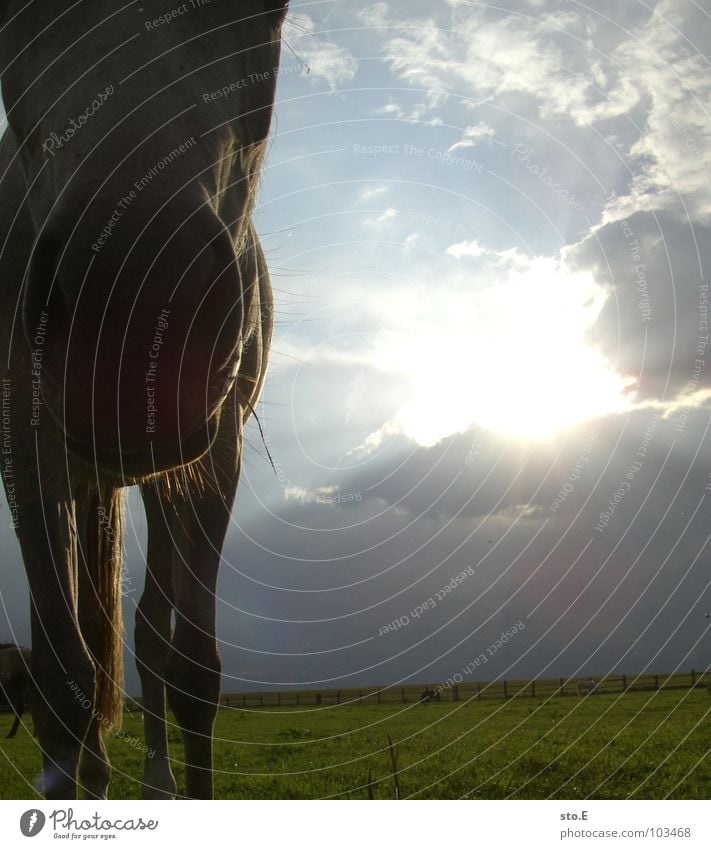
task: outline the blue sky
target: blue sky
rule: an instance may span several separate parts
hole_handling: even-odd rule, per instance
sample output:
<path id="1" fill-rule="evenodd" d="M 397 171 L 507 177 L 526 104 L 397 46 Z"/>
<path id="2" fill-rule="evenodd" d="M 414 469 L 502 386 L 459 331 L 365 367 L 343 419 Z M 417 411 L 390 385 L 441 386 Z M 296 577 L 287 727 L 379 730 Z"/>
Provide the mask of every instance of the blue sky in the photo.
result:
<path id="1" fill-rule="evenodd" d="M 457 0 L 396 0 L 365 5 L 323 0 L 293 3 L 285 36 L 273 134 L 256 214 L 277 295 L 277 329 L 269 379 L 258 411 L 276 474 L 255 425 L 249 428 L 244 468 L 219 584 L 219 625 L 226 689 L 441 680 L 457 672 L 520 619 L 524 629 L 474 677 L 525 677 L 703 668 L 708 662 L 708 621 L 709 401 L 707 282 L 711 219 L 707 162 L 711 140 L 710 6 L 681 0 L 595 4 L 530 0 L 494 7 Z M 0 626 L 27 640 L 22 571 L 5 504 L 1 554 L 11 576 Z M 132 496 L 125 603 L 130 615 L 141 585 L 145 522 Z M 420 616 L 408 616 L 463 572 L 468 576 Z M 382 627 L 404 615 L 408 625 L 379 637 Z"/>

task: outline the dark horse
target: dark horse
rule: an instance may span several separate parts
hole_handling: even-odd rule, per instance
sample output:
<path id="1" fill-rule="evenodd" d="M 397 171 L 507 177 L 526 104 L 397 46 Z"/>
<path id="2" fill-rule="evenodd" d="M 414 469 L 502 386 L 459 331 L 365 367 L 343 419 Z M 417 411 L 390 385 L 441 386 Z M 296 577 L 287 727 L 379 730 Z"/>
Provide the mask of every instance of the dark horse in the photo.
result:
<path id="1" fill-rule="evenodd" d="M 25 708 L 31 680 L 29 672 L 31 653 L 29 649 L 21 647 L 13 643 L 0 643 L 0 698 L 4 699 L 11 709 L 14 715 L 14 721 L 10 730 L 6 737 L 11 738 L 15 737 Z"/>
<path id="2" fill-rule="evenodd" d="M 168 762 L 166 698 L 184 735 L 187 797 L 212 797 L 212 732 L 219 698 L 220 665 L 215 634 L 215 591 L 220 558 L 238 479 L 244 423 L 256 403 L 265 372 L 272 325 L 271 291 L 264 258 L 250 218 L 270 125 L 285 0 L 192 0 L 172 12 L 158 0 L 122 4 L 103 0 L 4 0 L 0 5 L 0 73 L 9 126 L 0 145 L 0 350 L 5 366 L 2 399 L 3 478 L 24 561 L 31 595 L 32 671 L 38 690 L 34 719 L 43 757 L 45 795 L 49 798 L 105 797 L 111 774 L 102 735 L 120 721 L 123 701 L 121 587 L 122 488 L 139 484 L 148 519 L 147 582 L 136 615 L 135 646 L 143 693 L 147 757 L 142 784 L 144 797 L 173 796 L 177 788 Z"/>
<path id="3" fill-rule="evenodd" d="M 426 704 L 432 701 L 440 701 L 440 693 L 433 688 L 425 687 L 425 688 L 420 696 L 419 701 L 422 704 Z"/>

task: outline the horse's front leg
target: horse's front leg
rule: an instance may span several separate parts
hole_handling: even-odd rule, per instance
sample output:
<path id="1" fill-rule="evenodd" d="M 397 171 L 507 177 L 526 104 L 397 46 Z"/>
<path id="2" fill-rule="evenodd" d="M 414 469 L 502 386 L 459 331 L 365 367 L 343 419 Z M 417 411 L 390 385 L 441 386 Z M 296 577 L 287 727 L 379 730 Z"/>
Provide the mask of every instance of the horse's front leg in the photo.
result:
<path id="1" fill-rule="evenodd" d="M 30 588 L 32 632 L 32 674 L 36 690 L 33 708 L 33 719 L 43 758 L 45 796 L 49 799 L 75 799 L 77 794 L 77 770 L 83 741 L 92 721 L 96 680 L 94 666 L 78 628 L 75 575 L 76 543 L 72 503 L 46 501 L 44 495 L 34 500 L 42 505 L 42 515 L 31 519 L 29 510 L 22 512 L 18 532 Z"/>
<path id="2" fill-rule="evenodd" d="M 41 408 L 39 426 L 27 427 L 31 413 L 25 382 L 13 376 L 10 395 L 11 406 L 10 453 L 2 470 L 6 491 L 11 486 L 17 509 L 16 531 L 22 553 L 29 586 L 31 609 L 32 654 L 29 660 L 34 725 L 42 753 L 44 773 L 44 794 L 51 799 L 75 799 L 77 770 L 82 744 L 92 720 L 96 683 L 95 667 L 79 629 L 77 592 L 78 562 L 77 531 L 74 498 L 64 462 L 64 447 L 48 414 Z M 30 374 L 21 362 L 14 367 L 14 374 Z"/>
<path id="3" fill-rule="evenodd" d="M 142 489 L 148 527 L 148 545 L 145 589 L 136 610 L 135 627 L 135 642 L 137 666 L 142 684 L 145 744 L 147 748 L 141 790 L 144 799 L 171 798 L 176 794 L 176 783 L 170 766 L 167 734 L 165 676 L 171 637 L 172 596 L 171 571 L 173 541 L 170 526 L 173 509 L 167 496 L 161 497 L 161 484 L 149 484 Z"/>
<path id="4" fill-rule="evenodd" d="M 238 476 L 238 437 L 232 429 L 225 429 L 219 436 L 212 456 L 201 463 L 196 473 L 207 475 L 207 489 L 190 482 L 178 506 L 178 516 L 175 524 L 178 547 L 173 573 L 175 612 L 175 627 L 166 676 L 169 703 L 182 730 L 185 750 L 186 795 L 191 798 L 213 798 L 213 728 L 219 702 L 221 669 L 215 634 L 216 587 L 222 547 L 229 522 Z M 216 470 L 212 465 L 219 456 L 222 466 Z"/>

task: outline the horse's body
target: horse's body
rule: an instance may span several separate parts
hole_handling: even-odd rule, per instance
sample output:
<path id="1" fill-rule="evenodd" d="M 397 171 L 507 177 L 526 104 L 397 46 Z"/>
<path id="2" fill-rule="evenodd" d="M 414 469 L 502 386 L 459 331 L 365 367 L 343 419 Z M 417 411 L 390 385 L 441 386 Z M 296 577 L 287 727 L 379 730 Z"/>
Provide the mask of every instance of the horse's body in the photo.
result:
<path id="1" fill-rule="evenodd" d="M 258 396 L 266 366 L 272 319 L 269 279 L 250 215 L 272 110 L 285 0 L 223 0 L 194 4 L 172 18 L 156 0 L 120 7 L 106 0 L 66 3 L 7 0 L 0 7 L 0 70 L 9 127 L 0 144 L 0 349 L 6 368 L 3 390 L 3 475 L 31 592 L 32 671 L 39 692 L 33 718 L 44 758 L 44 790 L 47 798 L 75 798 L 78 782 L 87 797 L 105 797 L 110 771 L 101 734 L 119 720 L 123 703 L 120 575 L 123 486 L 140 484 L 148 521 L 147 584 L 136 613 L 135 650 L 142 682 L 147 758 L 142 785 L 143 796 L 173 796 L 177 788 L 168 761 L 165 694 L 185 738 L 186 796 L 212 796 L 212 730 L 219 695 L 220 667 L 215 636 L 215 591 L 220 554 L 238 480 L 243 425 Z"/>
<path id="2" fill-rule="evenodd" d="M 30 685 L 29 667 L 31 656 L 30 650 L 11 643 L 1 643 L 0 648 L 0 696 L 10 707 L 14 715 L 14 720 L 10 730 L 6 737 L 13 738 L 16 734 L 26 706 Z"/>

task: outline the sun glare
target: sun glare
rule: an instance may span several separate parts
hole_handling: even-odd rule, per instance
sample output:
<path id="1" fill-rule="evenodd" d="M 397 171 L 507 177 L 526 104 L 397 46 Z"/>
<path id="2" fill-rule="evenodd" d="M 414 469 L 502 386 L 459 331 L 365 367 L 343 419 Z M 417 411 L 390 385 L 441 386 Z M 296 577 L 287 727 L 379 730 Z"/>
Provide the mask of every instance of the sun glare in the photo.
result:
<path id="1" fill-rule="evenodd" d="M 396 417 L 397 429 L 426 446 L 477 424 L 502 434 L 521 439 L 545 439 L 582 420 L 623 410 L 628 403 L 626 382 L 587 341 L 586 335 L 602 308 L 606 296 L 589 274 L 567 273 L 556 260 L 538 258 L 508 269 L 504 280 L 476 287 L 460 283 L 435 289 L 424 287 L 412 297 L 400 300 L 396 311 L 390 311 L 390 327 L 380 335 L 374 364 L 386 371 L 397 371 L 408 387 L 405 400 Z"/>

